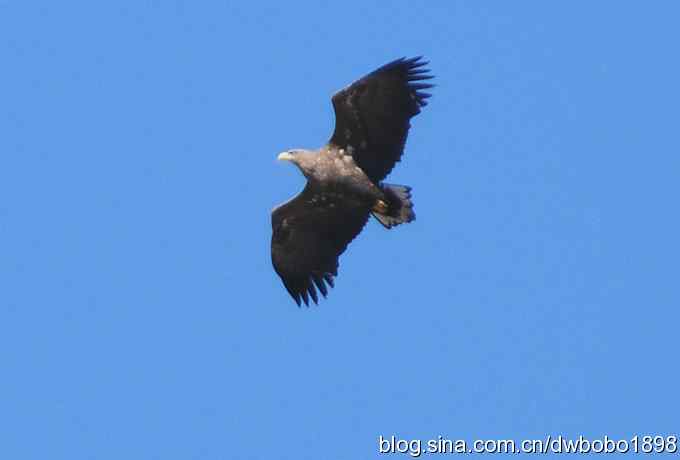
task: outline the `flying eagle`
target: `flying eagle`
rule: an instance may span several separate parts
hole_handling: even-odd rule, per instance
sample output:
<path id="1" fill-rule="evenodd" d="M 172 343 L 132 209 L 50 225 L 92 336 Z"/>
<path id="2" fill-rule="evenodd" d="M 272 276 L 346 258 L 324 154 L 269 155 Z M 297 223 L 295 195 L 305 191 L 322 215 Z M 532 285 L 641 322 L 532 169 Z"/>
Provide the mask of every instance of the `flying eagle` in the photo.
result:
<path id="1" fill-rule="evenodd" d="M 387 64 L 358 80 L 332 97 L 336 120 L 334 132 L 329 142 L 322 148 L 314 151 L 299 149 L 289 150 L 280 154 L 277 159 L 294 162 L 307 179 L 307 184 L 301 193 L 273 210 L 271 252 L 273 266 L 287 290 L 299 307 L 302 301 L 309 307 L 309 297 L 318 305 L 317 289 L 326 298 L 328 291 L 326 284 L 333 287 L 338 268 L 338 258 L 350 243 L 361 231 L 371 214 L 387 229 L 415 220 L 409 186 L 387 184 L 382 182 L 402 156 L 410 125 L 409 120 L 420 112 L 431 95 L 422 91 L 434 86 L 424 81 L 433 78 L 424 67 L 428 63 L 417 58 L 402 58 Z"/>

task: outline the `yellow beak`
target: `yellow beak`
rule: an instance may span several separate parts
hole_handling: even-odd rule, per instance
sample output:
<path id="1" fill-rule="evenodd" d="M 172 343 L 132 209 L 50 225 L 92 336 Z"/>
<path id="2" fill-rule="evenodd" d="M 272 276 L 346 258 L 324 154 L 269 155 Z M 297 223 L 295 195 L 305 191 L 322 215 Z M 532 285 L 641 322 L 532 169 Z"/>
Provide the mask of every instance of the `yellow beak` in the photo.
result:
<path id="1" fill-rule="evenodd" d="M 283 161 L 290 161 L 293 159 L 293 155 L 288 152 L 283 152 L 278 155 L 277 159 Z"/>

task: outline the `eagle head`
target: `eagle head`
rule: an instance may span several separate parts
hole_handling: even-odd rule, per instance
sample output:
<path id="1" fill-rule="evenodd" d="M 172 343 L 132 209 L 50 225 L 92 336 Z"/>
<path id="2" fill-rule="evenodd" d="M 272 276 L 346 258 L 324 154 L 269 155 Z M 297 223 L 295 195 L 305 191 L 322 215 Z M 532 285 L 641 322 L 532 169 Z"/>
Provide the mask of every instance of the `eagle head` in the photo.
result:
<path id="1" fill-rule="evenodd" d="M 308 176 L 313 173 L 314 167 L 318 153 L 314 151 L 299 149 L 294 149 L 281 152 L 276 159 L 284 161 L 289 161 L 295 164 L 302 171 L 305 176 Z"/>

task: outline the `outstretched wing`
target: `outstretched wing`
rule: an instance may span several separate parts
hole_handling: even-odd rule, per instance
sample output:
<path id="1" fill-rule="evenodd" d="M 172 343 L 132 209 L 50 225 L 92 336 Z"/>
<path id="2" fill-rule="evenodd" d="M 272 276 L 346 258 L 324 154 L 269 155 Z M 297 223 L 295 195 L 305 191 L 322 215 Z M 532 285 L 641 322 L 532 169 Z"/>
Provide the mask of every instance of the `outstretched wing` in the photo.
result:
<path id="1" fill-rule="evenodd" d="M 328 292 L 327 284 L 333 287 L 338 267 L 338 257 L 343 253 L 350 241 L 360 233 L 368 218 L 368 211 L 363 207 L 354 207 L 340 195 L 318 193 L 308 184 L 302 192 L 290 201 L 276 208 L 272 213 L 272 230 L 271 253 L 274 269 L 281 278 L 287 290 L 300 307 L 302 301 L 309 306 L 309 297 L 318 304 L 317 288 L 325 298 Z"/>
<path id="2" fill-rule="evenodd" d="M 402 155 L 410 124 L 408 120 L 420 112 L 420 108 L 426 105 L 430 94 L 420 91 L 434 86 L 423 81 L 433 78 L 424 67 L 427 63 L 420 57 L 408 59 L 402 58 L 394 61 L 374 71 L 335 94 L 332 98 L 336 119 L 335 129 L 330 143 L 351 153 L 355 161 L 372 180 L 377 183 L 384 179 Z"/>

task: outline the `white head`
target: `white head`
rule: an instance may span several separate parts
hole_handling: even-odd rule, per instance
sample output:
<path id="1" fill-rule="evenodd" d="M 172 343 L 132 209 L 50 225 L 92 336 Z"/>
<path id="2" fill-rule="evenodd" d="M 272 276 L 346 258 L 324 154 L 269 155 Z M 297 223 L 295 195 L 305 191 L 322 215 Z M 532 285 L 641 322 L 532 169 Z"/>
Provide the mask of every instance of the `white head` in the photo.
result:
<path id="1" fill-rule="evenodd" d="M 305 176 L 312 173 L 313 167 L 316 162 L 316 157 L 318 156 L 318 152 L 301 149 L 293 149 L 282 152 L 278 155 L 277 160 L 289 161 L 298 166 Z"/>

